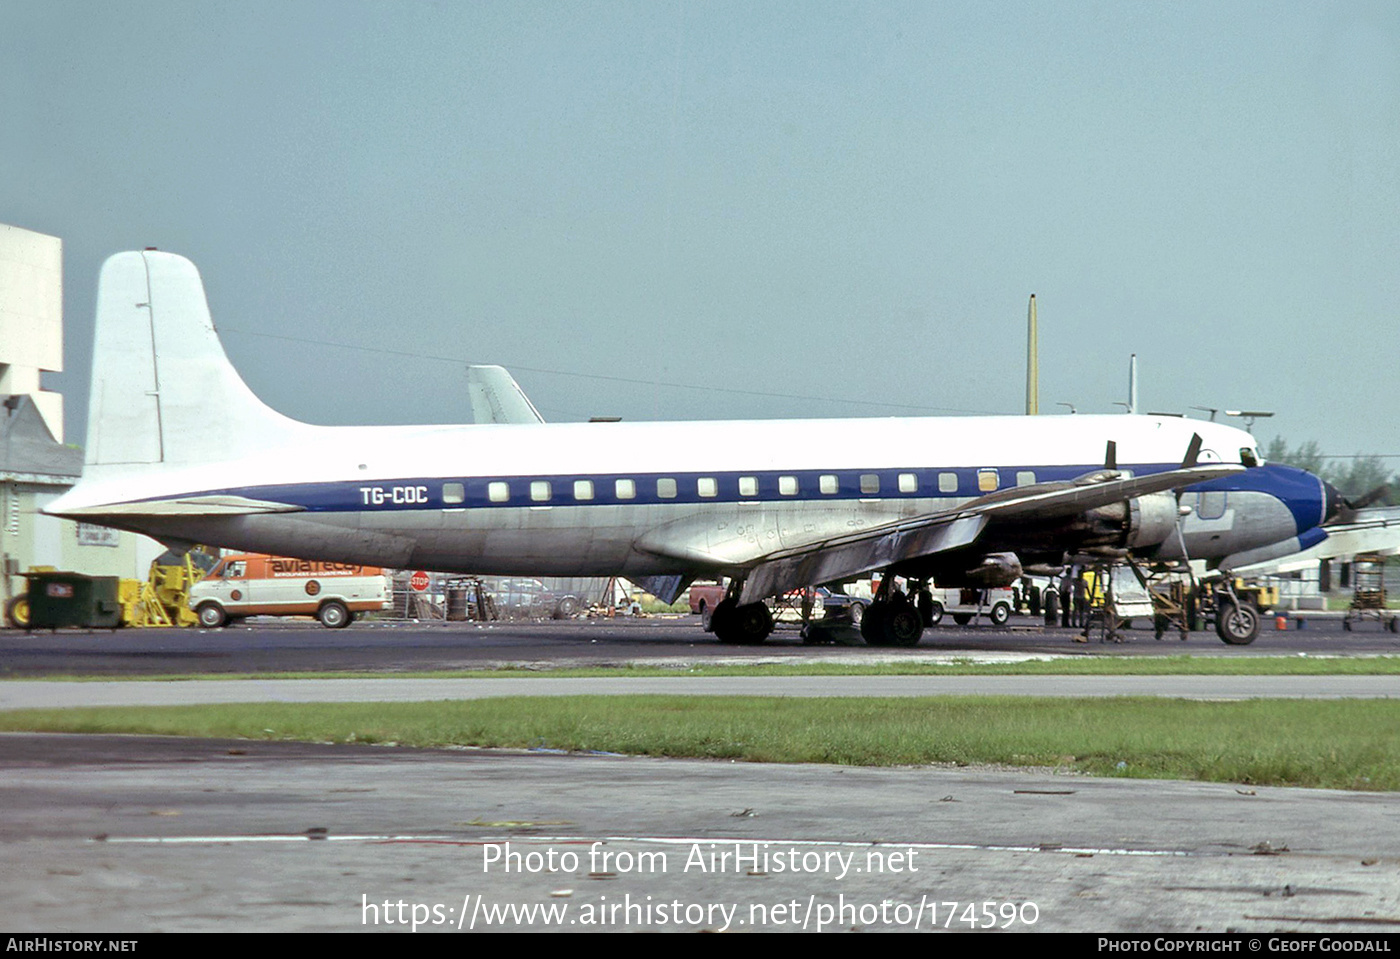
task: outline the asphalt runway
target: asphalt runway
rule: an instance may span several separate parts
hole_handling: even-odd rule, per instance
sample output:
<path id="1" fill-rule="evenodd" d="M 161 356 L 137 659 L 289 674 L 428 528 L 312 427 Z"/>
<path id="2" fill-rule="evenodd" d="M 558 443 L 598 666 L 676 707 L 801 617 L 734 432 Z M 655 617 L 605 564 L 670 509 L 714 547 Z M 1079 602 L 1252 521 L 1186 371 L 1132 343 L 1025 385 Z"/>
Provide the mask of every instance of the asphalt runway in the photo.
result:
<path id="1" fill-rule="evenodd" d="M 118 736 L 6 734 L 0 742 L 0 891 L 13 927 L 35 931 L 411 931 L 471 929 L 731 931 L 973 929 L 1112 932 L 1277 931 L 1380 934 L 1400 927 L 1400 803 L 1394 795 L 1080 777 L 1044 770 L 788 766 L 511 751 L 433 750 Z M 1077 644 L 1069 632 L 1015 622 L 1009 630 L 939 628 L 914 651 L 803 643 L 791 630 L 755 650 L 718 645 L 688 616 L 678 620 L 353 627 L 335 632 L 308 625 L 228 629 L 0 635 L 0 671 L 0 707 L 146 700 L 154 694 L 192 702 L 265 698 L 397 699 L 511 693 L 637 690 L 625 680 L 404 680 L 397 671 L 519 664 L 990 658 L 1048 655 L 1374 655 L 1400 652 L 1393 633 L 1320 628 L 1262 635 L 1251 647 L 1229 647 L 1202 633 L 1183 643 L 1131 632 L 1122 645 Z M 1077 687 L 1052 676 L 1049 688 L 1091 695 L 1135 691 L 1225 699 L 1273 690 L 1282 695 L 1396 695 L 1390 677 L 1181 677 L 1163 678 L 1087 677 Z M 877 677 L 861 680 L 802 677 L 721 682 L 686 691 L 899 695 L 970 691 L 956 677 Z M 375 671 L 382 679 L 324 681 L 217 681 L 217 675 L 299 669 Z M 211 682 L 34 683 L 45 675 L 136 676 L 209 673 Z M 1003 692 L 1046 691 L 1042 677 L 983 677 Z"/>
<path id="2" fill-rule="evenodd" d="M 700 629 L 698 616 L 671 618 L 439 624 L 356 624 L 344 630 L 327 630 L 311 622 L 266 621 L 219 630 L 169 629 L 36 632 L 0 630 L 0 679 L 61 675 L 114 676 L 322 671 L 400 672 L 487 668 L 505 665 L 598 666 L 639 663 L 678 665 L 693 662 L 811 661 L 856 662 L 1083 655 L 1143 656 L 1178 655 L 1248 657 L 1287 654 L 1400 655 L 1400 637 L 1367 622 L 1351 632 L 1341 631 L 1339 617 L 1310 617 L 1306 629 L 1274 630 L 1269 619 L 1255 644 L 1241 647 L 1223 645 L 1212 632 L 1194 632 L 1186 642 L 1169 636 L 1158 642 L 1150 629 L 1127 631 L 1121 644 L 1075 643 L 1077 631 L 1044 627 L 1025 617 L 1014 617 L 1009 628 L 940 626 L 926 631 L 922 644 L 912 649 L 871 649 L 847 626 L 827 633 L 834 642 L 805 646 L 795 627 L 781 626 L 764 646 L 724 646 Z"/>

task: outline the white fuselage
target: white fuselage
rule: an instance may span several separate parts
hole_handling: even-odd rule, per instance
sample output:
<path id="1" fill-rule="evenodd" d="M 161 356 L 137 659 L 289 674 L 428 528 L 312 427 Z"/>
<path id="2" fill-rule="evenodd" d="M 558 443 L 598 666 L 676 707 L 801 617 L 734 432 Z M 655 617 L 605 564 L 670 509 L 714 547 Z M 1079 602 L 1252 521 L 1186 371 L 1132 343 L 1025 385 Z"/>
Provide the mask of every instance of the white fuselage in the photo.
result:
<path id="1" fill-rule="evenodd" d="M 1115 442 L 1118 468 L 1145 474 L 1179 465 L 1194 433 L 1204 438 L 1200 461 L 1235 463 L 1256 444 L 1246 432 L 1222 425 L 1171 417 L 1074 416 L 378 427 L 319 427 L 302 425 L 274 446 L 235 460 L 182 467 L 164 464 L 94 473 L 51 508 L 178 540 L 328 560 L 499 574 L 648 574 L 741 568 L 766 554 L 901 519 L 946 510 L 998 489 L 1070 479 L 1103 466 L 1107 441 Z M 215 500 L 275 504 L 267 512 L 217 508 Z"/>

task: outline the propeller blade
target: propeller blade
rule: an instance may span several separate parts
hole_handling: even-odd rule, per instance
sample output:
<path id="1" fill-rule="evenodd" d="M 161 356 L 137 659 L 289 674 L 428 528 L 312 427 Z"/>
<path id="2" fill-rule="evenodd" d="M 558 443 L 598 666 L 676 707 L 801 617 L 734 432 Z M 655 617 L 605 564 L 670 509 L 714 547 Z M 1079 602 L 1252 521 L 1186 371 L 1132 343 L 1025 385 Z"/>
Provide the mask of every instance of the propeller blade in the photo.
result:
<path id="1" fill-rule="evenodd" d="M 1388 496 L 1390 492 L 1390 484 L 1384 484 L 1371 490 L 1356 500 L 1345 499 L 1344 503 L 1349 509 L 1358 510 L 1366 507 Z"/>
<path id="2" fill-rule="evenodd" d="M 1202 437 L 1198 434 L 1193 434 L 1184 459 L 1181 465 L 1183 469 L 1191 468 L 1197 465 L 1198 458 L 1203 444 Z"/>

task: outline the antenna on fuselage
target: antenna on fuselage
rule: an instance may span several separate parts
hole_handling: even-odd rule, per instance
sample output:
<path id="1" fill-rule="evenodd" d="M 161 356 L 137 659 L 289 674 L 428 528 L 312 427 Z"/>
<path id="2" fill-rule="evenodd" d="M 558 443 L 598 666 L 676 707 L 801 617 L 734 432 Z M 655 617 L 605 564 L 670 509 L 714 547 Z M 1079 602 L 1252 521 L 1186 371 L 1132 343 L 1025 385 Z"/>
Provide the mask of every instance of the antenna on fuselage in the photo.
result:
<path id="1" fill-rule="evenodd" d="M 1027 362 L 1026 397 L 1026 415 L 1038 415 L 1038 337 L 1035 293 L 1031 293 L 1029 301 L 1028 314 Z"/>
<path id="2" fill-rule="evenodd" d="M 1127 413 L 1136 414 L 1138 410 L 1137 356 L 1134 352 L 1130 357 L 1128 388 L 1128 402 Z"/>
<path id="3" fill-rule="evenodd" d="M 1246 430 L 1252 433 L 1255 421 L 1259 418 L 1269 418 L 1275 415 L 1273 411 L 1229 410 L 1224 410 L 1227 416 L 1243 418 L 1245 421 Z"/>

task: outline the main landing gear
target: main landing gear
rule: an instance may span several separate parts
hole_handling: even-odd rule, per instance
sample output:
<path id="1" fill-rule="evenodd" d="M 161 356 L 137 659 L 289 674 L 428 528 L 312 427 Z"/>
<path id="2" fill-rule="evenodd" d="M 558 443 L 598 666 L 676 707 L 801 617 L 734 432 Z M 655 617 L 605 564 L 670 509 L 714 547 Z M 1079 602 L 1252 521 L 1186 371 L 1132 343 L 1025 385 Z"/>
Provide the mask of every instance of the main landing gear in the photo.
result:
<path id="1" fill-rule="evenodd" d="M 762 602 L 739 605 L 737 599 L 742 583 L 731 584 L 728 595 L 714 609 L 710 617 L 710 628 L 720 643 L 738 645 L 759 645 L 764 643 L 773 630 L 773 620 L 771 611 L 766 603 Z"/>
<path id="2" fill-rule="evenodd" d="M 925 626 L 936 620 L 933 615 L 935 610 L 941 619 L 942 607 L 933 601 L 922 582 L 911 582 L 910 586 L 918 598 L 917 604 L 903 591 L 890 588 L 894 578 L 887 573 L 882 576 L 880 585 L 860 624 L 861 633 L 867 645 L 883 647 L 913 647 L 919 643 Z"/>

